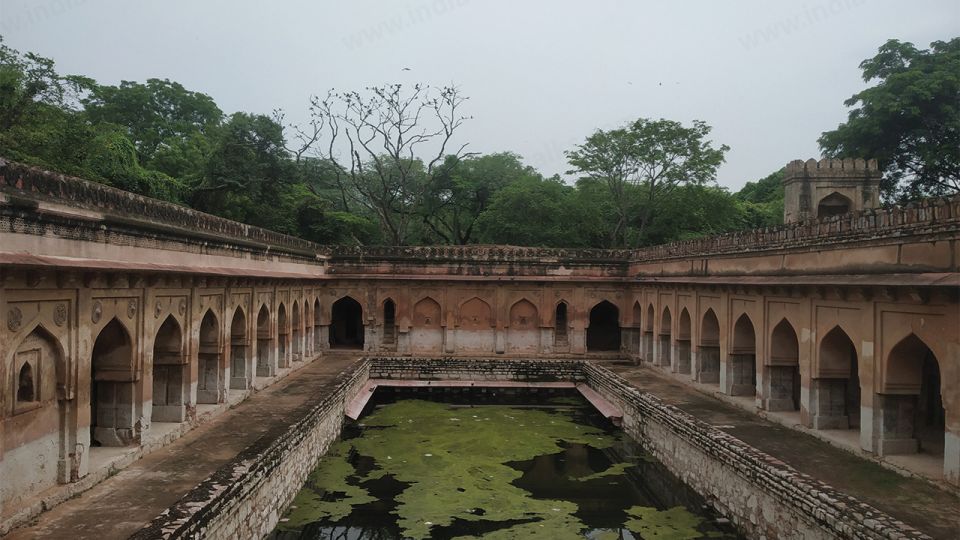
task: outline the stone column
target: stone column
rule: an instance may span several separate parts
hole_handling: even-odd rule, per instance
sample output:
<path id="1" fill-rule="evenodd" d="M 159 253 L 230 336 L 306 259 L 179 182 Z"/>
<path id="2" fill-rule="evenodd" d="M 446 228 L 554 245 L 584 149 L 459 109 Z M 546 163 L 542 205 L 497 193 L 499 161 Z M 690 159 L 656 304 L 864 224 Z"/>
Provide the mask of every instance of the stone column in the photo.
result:
<path id="1" fill-rule="evenodd" d="M 878 439 L 877 452 L 880 456 L 899 454 L 909 454 L 916 453 L 918 449 L 918 442 L 914 435 L 915 427 L 914 422 L 917 404 L 917 395 L 905 395 L 881 394 L 879 415 L 877 415 Z"/>
<path id="2" fill-rule="evenodd" d="M 848 429 L 850 425 L 849 418 L 846 411 L 846 379 L 813 379 L 810 386 L 811 422 L 812 429 Z"/>

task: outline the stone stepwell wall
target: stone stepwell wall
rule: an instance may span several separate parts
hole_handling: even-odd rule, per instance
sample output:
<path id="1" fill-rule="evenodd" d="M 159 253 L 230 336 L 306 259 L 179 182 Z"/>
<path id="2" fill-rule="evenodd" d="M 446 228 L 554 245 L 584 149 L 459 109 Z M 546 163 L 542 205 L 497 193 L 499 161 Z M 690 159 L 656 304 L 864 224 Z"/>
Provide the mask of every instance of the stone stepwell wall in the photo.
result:
<path id="1" fill-rule="evenodd" d="M 624 411 L 623 428 L 671 471 L 707 499 L 723 515 L 732 521 L 748 538 L 778 538 L 925 539 L 929 537 L 867 505 L 801 473 L 774 458 L 636 388 L 607 369 L 583 360 L 423 358 L 382 357 L 364 360 L 325 389 L 318 389 L 319 402 L 278 432 L 266 435 L 232 460 L 132 537 L 139 540 L 154 538 L 261 538 L 273 530 L 282 514 L 331 443 L 339 437 L 346 402 L 362 389 L 368 379 L 509 381 L 514 382 L 584 382 Z"/>
<path id="2" fill-rule="evenodd" d="M 808 539 L 832 538 L 869 539 L 911 539 L 930 538 L 924 534 L 864 503 L 802 473 L 771 456 L 710 425 L 631 386 L 621 377 L 602 367 L 584 361 L 583 368 L 587 383 L 605 398 L 621 407 L 624 413 L 623 429 L 684 482 L 706 498 L 717 511 L 729 519 L 749 538 Z"/>
<path id="3" fill-rule="evenodd" d="M 130 538 L 140 540 L 163 538 L 207 538 L 212 539 L 263 538 L 274 529 L 283 511 L 291 502 L 332 442 L 337 441 L 342 428 L 345 405 L 362 387 L 368 379 L 368 362 L 362 362 L 355 365 L 326 387 L 316 389 L 321 401 L 292 418 L 291 424 L 268 433 L 188 493 L 179 501 Z"/>

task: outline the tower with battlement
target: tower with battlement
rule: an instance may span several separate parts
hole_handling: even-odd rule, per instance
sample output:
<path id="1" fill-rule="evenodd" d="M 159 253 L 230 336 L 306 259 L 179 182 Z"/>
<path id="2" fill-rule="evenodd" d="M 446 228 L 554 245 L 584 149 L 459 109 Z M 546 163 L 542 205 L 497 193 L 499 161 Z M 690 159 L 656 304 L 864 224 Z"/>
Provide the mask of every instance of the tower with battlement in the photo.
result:
<path id="1" fill-rule="evenodd" d="M 825 158 L 820 160 L 810 159 L 806 161 L 798 160 L 787 163 L 783 182 L 785 189 L 784 222 L 787 223 L 832 216 L 879 207 L 879 186 L 881 175 L 876 160 L 852 159 L 833 159 Z"/>

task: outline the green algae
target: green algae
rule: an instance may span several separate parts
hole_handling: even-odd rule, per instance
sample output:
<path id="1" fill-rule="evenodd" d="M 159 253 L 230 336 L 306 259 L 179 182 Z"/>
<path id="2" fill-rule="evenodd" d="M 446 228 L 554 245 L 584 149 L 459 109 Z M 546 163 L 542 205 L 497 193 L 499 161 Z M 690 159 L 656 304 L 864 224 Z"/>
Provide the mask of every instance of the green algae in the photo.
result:
<path id="1" fill-rule="evenodd" d="M 632 532 L 638 534 L 645 539 L 681 540 L 701 538 L 703 534 L 696 528 L 702 523 L 702 519 L 681 506 L 670 508 L 662 511 L 652 507 L 634 506 L 626 511 L 632 517 L 625 523 L 625 527 Z"/>
<path id="2" fill-rule="evenodd" d="M 349 516 L 356 507 L 376 501 L 363 486 L 370 482 L 388 477 L 406 486 L 393 500 L 397 524 L 403 538 L 430 538 L 431 530 L 467 522 L 502 523 L 503 527 L 484 534 L 483 539 L 520 538 L 581 539 L 588 528 L 577 515 L 578 504 L 565 500 L 539 499 L 514 484 L 524 473 L 510 465 L 561 452 L 570 444 L 583 444 L 598 449 L 610 448 L 618 439 L 600 429 L 577 423 L 571 413 L 493 405 L 465 408 L 427 401 L 405 400 L 378 408 L 363 420 L 363 436 L 335 443 L 311 476 L 277 529 L 292 531 L 318 520 L 336 522 Z M 624 527 L 642 537 L 678 539 L 702 537 L 697 528 L 702 519 L 679 507 L 663 511 L 636 505 L 627 511 L 630 519 Z M 617 462 L 598 472 L 568 479 L 581 483 L 621 475 L 634 464 Z M 351 455 L 364 456 L 368 464 L 360 471 L 351 464 Z M 595 531 L 591 538 L 602 538 L 608 531 Z M 467 534 L 458 538 L 476 538 Z"/>
<path id="3" fill-rule="evenodd" d="M 512 485 L 523 474 L 508 464 L 562 451 L 562 442 L 588 444 L 596 448 L 607 448 L 616 440 L 599 429 L 579 425 L 566 416 L 535 409 L 518 410 L 507 406 L 487 406 L 471 408 L 452 408 L 445 404 L 416 400 L 406 400 L 377 410 L 363 421 L 367 427 L 390 427 L 390 430 L 368 430 L 363 437 L 352 441 L 360 454 L 373 457 L 382 470 L 410 486 L 396 498 L 398 520 L 403 536 L 427 538 L 431 527 L 449 525 L 456 519 L 467 521 L 500 521 L 537 519 L 536 523 L 521 524 L 521 533 L 532 527 L 556 532 L 583 529 L 583 524 L 572 515 L 577 509 L 576 505 L 565 501 L 532 499 L 528 492 Z"/>
<path id="4" fill-rule="evenodd" d="M 364 489 L 347 482 L 354 474 L 354 468 L 348 459 L 351 444 L 342 441 L 331 446 L 324 458 L 321 466 L 312 471 L 307 480 L 304 488 L 296 495 L 285 517 L 286 521 L 280 523 L 280 528 L 288 530 L 296 529 L 314 521 L 326 518 L 335 522 L 348 516 L 356 505 L 372 502 L 376 500 Z"/>

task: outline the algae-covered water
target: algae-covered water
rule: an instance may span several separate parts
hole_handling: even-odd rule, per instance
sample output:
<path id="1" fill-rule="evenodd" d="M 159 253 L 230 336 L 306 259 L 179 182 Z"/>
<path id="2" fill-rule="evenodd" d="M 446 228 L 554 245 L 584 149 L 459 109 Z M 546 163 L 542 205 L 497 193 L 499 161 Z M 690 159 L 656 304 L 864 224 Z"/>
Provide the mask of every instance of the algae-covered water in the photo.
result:
<path id="1" fill-rule="evenodd" d="M 656 539 L 733 538 L 732 529 L 709 514 L 701 499 L 596 413 L 579 397 L 567 396 L 532 405 L 463 405 L 416 399 L 386 400 L 356 425 L 345 428 L 343 436 L 324 456 L 284 515 L 271 537 L 275 539 L 513 538 L 588 539 L 596 540 L 648 538 Z"/>

